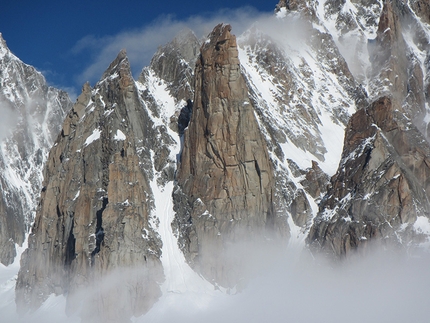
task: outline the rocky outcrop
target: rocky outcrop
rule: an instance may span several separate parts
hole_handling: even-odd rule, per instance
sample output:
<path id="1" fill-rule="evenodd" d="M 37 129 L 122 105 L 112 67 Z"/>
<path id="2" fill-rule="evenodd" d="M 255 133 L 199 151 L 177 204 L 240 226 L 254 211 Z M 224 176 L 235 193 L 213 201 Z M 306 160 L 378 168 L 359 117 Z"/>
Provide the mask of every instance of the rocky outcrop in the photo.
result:
<path id="1" fill-rule="evenodd" d="M 200 43 L 195 35 L 191 30 L 186 29 L 179 32 L 177 36 L 169 43 L 159 48 L 153 57 L 150 66 L 143 69 L 138 81 L 143 84 L 152 83 L 154 78 L 161 80 L 172 97 L 175 101 L 175 108 L 174 113 L 170 116 L 169 127 L 174 131 L 182 135 L 184 130 L 189 122 L 192 109 L 192 102 L 194 98 L 194 74 L 195 64 L 199 51 Z M 158 118 L 160 115 L 158 98 L 152 97 L 148 88 L 142 94 L 144 100 Z"/>
<path id="2" fill-rule="evenodd" d="M 413 12 L 414 7 L 412 3 L 407 4 L 401 1 L 385 1 L 381 14 L 375 39 L 369 43 L 369 53 L 372 66 L 370 95 L 374 98 L 384 95 L 389 95 L 399 102 L 400 107 L 427 136 L 427 125 L 423 120 L 428 112 L 426 105 L 428 98 L 426 94 L 426 86 L 428 82 L 429 68 L 426 62 L 430 48 L 430 39 L 427 32 L 428 28 Z"/>
<path id="3" fill-rule="evenodd" d="M 67 294 L 68 308 L 71 312 L 81 307 L 81 316 L 86 320 L 127 321 L 132 315 L 139 316 L 149 309 L 160 295 L 159 283 L 164 280 L 160 259 L 162 243 L 154 230 L 154 219 L 152 219 L 153 197 L 149 183 L 153 168 L 150 149 L 157 145 L 153 139 L 159 136 L 139 97 L 139 92 L 132 77 L 125 51 L 121 51 L 93 89 L 86 83 L 74 107 L 64 122 L 62 131 L 49 155 L 48 162 L 44 172 L 44 180 L 40 203 L 29 240 L 29 247 L 23 254 L 16 287 L 16 299 L 18 307 L 21 311 L 37 308 L 51 293 Z"/>
<path id="4" fill-rule="evenodd" d="M 312 161 L 312 166 L 304 172 L 304 178 L 301 182 L 302 186 L 306 189 L 313 198 L 317 200 L 325 195 L 327 188 L 328 183 L 330 179 L 327 174 L 324 173 L 316 161 Z"/>
<path id="5" fill-rule="evenodd" d="M 402 34 L 402 22 L 400 10 L 396 4 L 392 4 L 391 1 L 385 1 L 381 14 L 378 26 L 376 39 L 370 44 L 369 51 L 369 55 L 372 65 L 372 77 L 375 83 L 372 88 L 374 96 L 389 93 L 393 93 L 396 100 L 402 103 L 407 93 L 408 68 L 407 49 L 405 41 Z"/>
<path id="6" fill-rule="evenodd" d="M 60 130 L 61 124 L 65 115 L 70 109 L 72 104 L 67 94 L 63 91 L 48 86 L 42 74 L 13 55 L 0 34 L 0 108 L 2 119 L 2 126 L 0 132 L 0 261 L 3 265 L 9 265 L 14 261 L 16 254 L 16 244 L 22 245 L 31 223 L 34 219 L 34 215 L 42 182 L 40 174 L 46 161 L 48 152 Z"/>
<path id="7" fill-rule="evenodd" d="M 383 97 L 375 102 L 367 109 L 359 110 L 351 119 L 347 127 L 342 158 L 338 171 L 331 181 L 331 186 L 325 199 L 321 202 L 319 214 L 315 219 L 308 237 L 309 244 L 315 250 L 323 250 L 338 257 L 346 256 L 353 250 L 366 246 L 369 240 L 407 246 L 414 246 L 429 239 L 422 234 L 417 219 L 427 224 L 430 214 L 429 203 L 430 193 L 428 180 L 430 173 L 430 148 L 427 142 L 411 121 L 400 112 L 397 104 L 389 98 Z"/>
<path id="8" fill-rule="evenodd" d="M 236 37 L 230 33 L 231 29 L 230 25 L 217 25 L 201 48 L 201 53 L 196 65 L 195 97 L 192 117 L 184 138 L 184 146 L 177 175 L 178 186 L 174 194 L 177 215 L 175 224 L 178 231 L 180 246 L 190 264 L 211 282 L 226 287 L 234 287 L 242 277 L 239 269 L 234 265 L 241 261 L 226 258 L 226 251 L 231 244 L 263 235 L 273 235 L 276 220 L 273 197 L 274 185 L 273 168 L 250 101 L 246 84 L 240 70 Z"/>
<path id="9" fill-rule="evenodd" d="M 409 4 L 412 9 L 416 14 L 419 17 L 425 22 L 430 25 L 430 4 L 428 1 L 424 0 L 412 0 L 408 2 L 410 3 Z"/>
<path id="10" fill-rule="evenodd" d="M 178 102 L 182 100 L 186 101 L 194 98 L 194 74 L 195 64 L 199 51 L 200 44 L 196 36 L 191 30 L 186 29 L 179 32 L 177 36 L 172 41 L 165 45 L 160 47 L 155 54 L 152 59 L 149 67 L 144 69 L 139 78 L 139 82 L 144 83 L 147 81 L 149 68 L 160 78 L 166 82 L 169 90 L 172 95 Z"/>

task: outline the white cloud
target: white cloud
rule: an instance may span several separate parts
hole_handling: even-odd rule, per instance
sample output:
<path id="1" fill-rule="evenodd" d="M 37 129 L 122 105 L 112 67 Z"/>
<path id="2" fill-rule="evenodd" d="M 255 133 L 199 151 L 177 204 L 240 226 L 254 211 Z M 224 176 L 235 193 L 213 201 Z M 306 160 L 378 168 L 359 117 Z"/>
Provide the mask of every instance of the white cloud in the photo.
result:
<path id="1" fill-rule="evenodd" d="M 139 29 L 124 31 L 115 35 L 100 37 L 89 35 L 78 41 L 71 52 L 75 54 L 89 53 L 89 63 L 83 72 L 76 76 L 76 80 L 78 84 L 82 84 L 87 81 L 94 83 L 99 79 L 104 71 L 115 58 L 121 49 L 125 48 L 134 74 L 136 77 L 143 67 L 148 65 L 157 48 L 171 41 L 179 31 L 185 28 L 189 28 L 195 32 L 198 37 L 203 37 L 208 35 L 217 24 L 222 23 L 228 23 L 232 25 L 233 31 L 236 35 L 240 34 L 253 23 L 259 20 L 273 15 L 273 13 L 262 13 L 248 7 L 231 10 L 222 10 L 209 16 L 193 16 L 183 20 L 176 19 L 172 16 L 162 16 Z"/>

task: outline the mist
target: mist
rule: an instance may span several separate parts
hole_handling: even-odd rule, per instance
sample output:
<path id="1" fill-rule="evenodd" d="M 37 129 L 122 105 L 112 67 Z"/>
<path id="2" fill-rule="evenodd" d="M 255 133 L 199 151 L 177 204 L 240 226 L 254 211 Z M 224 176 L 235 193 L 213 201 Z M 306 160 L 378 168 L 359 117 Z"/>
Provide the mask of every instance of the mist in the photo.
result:
<path id="1" fill-rule="evenodd" d="M 1 142 L 5 139 L 10 136 L 18 123 L 19 119 L 19 115 L 18 113 L 12 106 L 9 102 L 0 100 L 0 113 L 2 117 L 2 125 L 0 128 L 0 142 Z"/>
<path id="2" fill-rule="evenodd" d="M 183 302 L 183 307 L 171 309 L 162 307 L 159 311 L 150 312 L 147 317 L 149 322 L 210 322 L 332 322 L 427 322 L 430 312 L 428 305 L 428 293 L 430 289 L 430 279 L 428 272 L 430 261 L 430 255 L 411 256 L 400 252 L 388 252 L 379 248 L 364 257 L 353 258 L 340 263 L 332 263 L 319 257 L 315 258 L 305 251 L 297 255 L 290 251 L 286 253 L 284 258 L 275 260 L 270 265 L 266 263 L 244 291 L 233 296 L 215 297 L 206 308 L 197 308 L 193 303 Z M 144 318 L 135 322 L 145 322 Z"/>
<path id="3" fill-rule="evenodd" d="M 305 248 L 301 249 L 291 247 L 271 249 L 247 250 L 249 262 L 246 271 L 249 279 L 245 288 L 241 292 L 222 290 L 216 288 L 196 290 L 190 286 L 201 283 L 188 279 L 189 291 L 180 293 L 173 291 L 165 292 L 161 297 L 145 315 L 130 320 L 134 322 L 172 323 L 268 322 L 301 322 L 305 323 L 318 322 L 348 323 L 377 322 L 428 322 L 430 311 L 428 304 L 428 294 L 430 290 L 430 276 L 427 271 L 430 266 L 430 256 L 428 252 L 409 253 L 405 250 L 395 250 L 375 246 L 367 249 L 366 253 L 355 254 L 346 259 L 333 261 L 324 256 L 312 254 Z M 79 312 L 69 313 L 70 317 L 66 316 L 66 296 L 52 296 L 34 313 L 18 316 L 15 311 L 13 289 L 6 293 L 3 279 L 0 283 L 0 314 L 9 322 L 80 322 Z M 101 284 L 102 288 L 116 290 L 121 287 L 128 288 L 124 282 L 129 281 L 132 276 L 141 275 L 144 270 L 119 268 L 116 272 L 105 277 Z M 85 305 L 87 299 L 95 295 L 94 286 L 87 286 L 76 293 Z M 5 274 L 9 267 L 1 267 L 0 278 Z M 182 275 L 179 271 L 174 275 Z"/>

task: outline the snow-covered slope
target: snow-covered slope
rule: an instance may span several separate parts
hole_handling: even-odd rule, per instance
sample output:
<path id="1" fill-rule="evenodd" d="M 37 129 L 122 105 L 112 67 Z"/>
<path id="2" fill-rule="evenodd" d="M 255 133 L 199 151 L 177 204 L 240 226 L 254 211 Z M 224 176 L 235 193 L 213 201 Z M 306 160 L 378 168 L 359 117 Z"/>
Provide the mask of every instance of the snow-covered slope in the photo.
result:
<path id="1" fill-rule="evenodd" d="M 1 190 L 0 203 L 0 262 L 7 265 L 14 261 L 15 254 L 15 244 L 22 244 L 33 220 L 41 187 L 42 178 L 41 174 L 50 148 L 59 131 L 61 123 L 66 113 L 71 107 L 70 99 L 65 92 L 48 86 L 42 74 L 30 66 L 20 61 L 7 47 L 0 33 L 0 111 L 2 115 L 2 125 L 0 133 L 0 186 Z"/>
<path id="2" fill-rule="evenodd" d="M 265 135 L 277 173 L 278 183 L 278 195 L 285 197 L 280 209 L 289 215 L 289 223 L 294 236 L 302 241 L 313 218 L 318 211 L 317 203 L 325 192 L 325 183 L 321 183 L 317 196 L 311 192 L 305 178 L 311 167 L 319 167 L 326 175 L 331 176 L 336 172 L 341 155 L 345 127 L 350 116 L 358 109 L 366 105 L 367 101 L 365 90 L 351 72 L 334 39 L 325 26 L 325 22 L 315 18 L 311 19 L 298 11 L 287 11 L 284 7 L 276 16 L 255 23 L 253 27 L 239 38 L 242 71 L 246 78 L 262 131 Z"/>

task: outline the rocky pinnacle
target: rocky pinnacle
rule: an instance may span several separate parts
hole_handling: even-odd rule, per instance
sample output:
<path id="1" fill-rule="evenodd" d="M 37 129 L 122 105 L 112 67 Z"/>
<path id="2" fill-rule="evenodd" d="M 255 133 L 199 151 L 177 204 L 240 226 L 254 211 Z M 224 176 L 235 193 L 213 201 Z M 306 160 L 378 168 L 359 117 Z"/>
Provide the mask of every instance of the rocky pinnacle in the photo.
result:
<path id="1" fill-rule="evenodd" d="M 208 39 L 201 47 L 201 54 L 196 65 L 195 97 L 192 117 L 188 129 L 185 134 L 183 151 L 177 177 L 179 188 L 188 197 L 186 203 L 176 205 L 178 217 L 180 235 L 185 229 L 189 238 L 184 242 L 183 249 L 189 262 L 197 268 L 208 279 L 225 286 L 235 286 L 240 275 L 234 275 L 223 261 L 227 244 L 262 233 L 273 225 L 274 208 L 272 198 L 274 181 L 272 165 L 254 113 L 254 109 L 248 97 L 248 90 L 240 70 L 236 37 L 230 33 L 231 26 L 220 24 L 213 30 Z M 185 205 L 189 205 L 188 216 L 184 210 Z M 191 228 L 185 225 L 186 220 L 191 222 Z"/>

